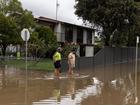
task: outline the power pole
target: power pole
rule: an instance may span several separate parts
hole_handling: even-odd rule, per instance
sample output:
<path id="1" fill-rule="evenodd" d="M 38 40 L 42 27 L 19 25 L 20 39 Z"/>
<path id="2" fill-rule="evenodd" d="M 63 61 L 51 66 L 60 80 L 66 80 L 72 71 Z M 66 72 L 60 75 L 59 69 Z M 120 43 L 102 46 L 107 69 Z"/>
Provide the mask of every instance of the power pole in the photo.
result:
<path id="1" fill-rule="evenodd" d="M 59 5 L 58 0 L 56 0 L 56 20 L 57 22 L 58 14 L 58 9 Z"/>

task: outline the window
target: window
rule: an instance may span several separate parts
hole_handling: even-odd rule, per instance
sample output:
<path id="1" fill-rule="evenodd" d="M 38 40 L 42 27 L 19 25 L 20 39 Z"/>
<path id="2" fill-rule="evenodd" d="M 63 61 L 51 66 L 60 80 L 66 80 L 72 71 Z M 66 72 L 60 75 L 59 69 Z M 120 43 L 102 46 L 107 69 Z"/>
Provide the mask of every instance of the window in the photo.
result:
<path id="1" fill-rule="evenodd" d="M 79 43 L 83 43 L 83 32 L 82 28 L 78 28 L 77 31 L 77 42 Z"/>
<path id="2" fill-rule="evenodd" d="M 73 27 L 70 25 L 66 25 L 65 28 L 65 40 L 69 42 L 72 42 L 73 40 Z"/>
<path id="3" fill-rule="evenodd" d="M 92 31 L 91 30 L 87 30 L 87 44 L 92 44 Z"/>

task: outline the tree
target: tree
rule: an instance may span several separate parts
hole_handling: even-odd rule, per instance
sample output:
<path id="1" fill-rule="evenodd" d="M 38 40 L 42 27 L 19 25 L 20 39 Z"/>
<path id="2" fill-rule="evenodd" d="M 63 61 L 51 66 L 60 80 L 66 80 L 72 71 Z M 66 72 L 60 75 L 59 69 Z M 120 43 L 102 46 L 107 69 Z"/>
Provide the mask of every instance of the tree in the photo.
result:
<path id="1" fill-rule="evenodd" d="M 35 28 L 35 33 L 36 31 L 38 35 L 37 36 L 38 38 L 42 43 L 43 46 L 44 44 L 46 45 L 42 47 L 45 47 L 43 49 L 45 54 L 47 51 L 49 55 L 46 56 L 50 57 L 52 54 L 51 53 L 57 48 L 58 44 L 56 38 L 56 37 L 53 32 L 49 27 L 45 26 L 39 26 Z"/>
<path id="2" fill-rule="evenodd" d="M 5 55 L 6 47 L 10 44 L 16 42 L 14 40 L 17 34 L 16 29 L 16 23 L 15 25 L 14 20 L 8 17 L 6 17 L 2 14 L 0 12 L 0 46 L 2 49 L 2 54 Z"/>
<path id="3" fill-rule="evenodd" d="M 138 29 L 138 11 L 137 13 L 138 8 L 135 4 L 134 0 L 76 0 L 76 4 L 75 6 L 76 10 L 75 13 L 85 21 L 87 21 L 93 24 L 97 27 L 102 27 L 103 30 L 101 35 L 103 39 L 106 46 L 113 45 L 111 44 L 118 45 L 130 45 L 131 39 L 135 39 L 134 36 L 136 35 L 135 30 Z"/>
<path id="4" fill-rule="evenodd" d="M 5 55 L 6 49 L 6 47 L 10 44 L 18 44 L 22 43 L 21 40 L 22 42 L 20 35 L 21 30 L 24 28 L 29 28 L 33 27 L 35 23 L 34 24 L 34 19 L 32 13 L 32 12 L 23 9 L 21 3 L 17 0 L 0 0 L 0 22 L 1 20 L 0 29 L 0 46 L 2 47 L 3 51 L 2 51 L 3 53 L 1 54 Z M 14 39 L 11 39 L 12 38 Z"/>
<path id="5" fill-rule="evenodd" d="M 46 51 L 46 47 L 45 43 L 41 38 L 40 40 L 39 36 L 37 32 L 33 32 L 31 35 L 31 37 L 29 41 L 29 52 L 33 58 L 34 57 L 36 60 L 37 56 L 39 58 L 43 56 L 41 55 L 45 55 Z"/>

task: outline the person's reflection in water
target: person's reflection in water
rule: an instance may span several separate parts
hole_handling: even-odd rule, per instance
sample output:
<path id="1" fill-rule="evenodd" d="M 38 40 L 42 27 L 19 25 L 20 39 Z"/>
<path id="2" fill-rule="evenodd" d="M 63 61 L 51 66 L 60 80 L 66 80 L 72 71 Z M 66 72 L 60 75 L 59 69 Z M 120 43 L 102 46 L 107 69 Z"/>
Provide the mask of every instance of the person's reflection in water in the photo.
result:
<path id="1" fill-rule="evenodd" d="M 60 84 L 61 81 L 59 79 L 55 79 L 57 80 L 54 80 L 54 90 L 52 92 L 54 98 L 55 96 L 56 101 L 59 102 L 61 101 L 61 97 Z"/>
<path id="2" fill-rule="evenodd" d="M 75 79 L 73 78 L 69 78 L 67 88 L 67 93 L 71 95 L 71 99 L 74 100 L 75 98 Z"/>

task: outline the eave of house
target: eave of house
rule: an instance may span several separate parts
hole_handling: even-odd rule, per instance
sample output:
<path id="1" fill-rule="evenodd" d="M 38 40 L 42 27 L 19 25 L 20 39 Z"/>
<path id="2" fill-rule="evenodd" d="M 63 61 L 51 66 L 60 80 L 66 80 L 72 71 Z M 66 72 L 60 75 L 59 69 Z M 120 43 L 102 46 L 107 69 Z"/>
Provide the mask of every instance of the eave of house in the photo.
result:
<path id="1" fill-rule="evenodd" d="M 40 16 L 41 17 L 36 18 L 36 21 L 41 21 L 49 23 L 56 24 L 60 23 L 70 25 L 81 28 L 85 29 L 89 29 L 95 31 L 95 29 L 90 27 L 79 25 L 71 23 L 61 21 L 49 18 Z"/>

